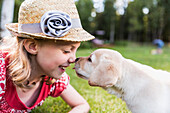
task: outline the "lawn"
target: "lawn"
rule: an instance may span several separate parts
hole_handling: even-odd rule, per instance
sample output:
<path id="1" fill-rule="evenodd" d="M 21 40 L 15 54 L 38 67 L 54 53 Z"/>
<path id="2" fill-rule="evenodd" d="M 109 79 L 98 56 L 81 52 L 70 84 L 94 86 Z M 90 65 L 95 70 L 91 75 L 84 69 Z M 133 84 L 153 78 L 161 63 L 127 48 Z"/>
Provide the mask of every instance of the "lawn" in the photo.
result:
<path id="1" fill-rule="evenodd" d="M 70 84 L 85 98 L 90 105 L 91 109 L 89 113 L 131 113 L 127 108 L 125 102 L 113 95 L 108 94 L 108 93 L 101 88 L 95 87 L 89 87 L 88 82 L 82 79 L 77 77 L 74 70 L 72 70 L 73 65 L 67 69 L 67 73 L 71 76 Z M 160 55 L 152 55 L 151 56 L 150 51 L 155 48 L 152 46 L 142 45 L 133 45 L 129 46 L 114 46 L 109 48 L 109 49 L 113 49 L 119 51 L 124 57 L 153 67 L 153 68 L 166 70 L 170 72 L 170 48 L 166 47 L 164 49 L 164 53 Z M 50 98 L 47 98 L 43 105 L 32 111 L 34 112 L 31 113 L 66 113 L 71 109 L 60 97 L 56 98 L 48 97 Z M 79 49 L 77 53 L 77 57 L 83 56 L 87 56 L 93 51 L 98 48 L 92 48 L 88 49 Z"/>

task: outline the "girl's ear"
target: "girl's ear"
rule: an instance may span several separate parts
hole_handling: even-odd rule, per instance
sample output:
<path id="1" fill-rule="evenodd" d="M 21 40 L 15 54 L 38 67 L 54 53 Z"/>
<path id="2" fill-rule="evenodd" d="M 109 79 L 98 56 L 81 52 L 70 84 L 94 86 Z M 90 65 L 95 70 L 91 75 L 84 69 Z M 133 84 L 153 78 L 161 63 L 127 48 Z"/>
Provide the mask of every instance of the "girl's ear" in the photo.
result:
<path id="1" fill-rule="evenodd" d="M 36 55 L 38 51 L 38 44 L 35 40 L 31 39 L 25 39 L 23 43 L 24 46 L 28 53 L 29 52 L 31 54 Z"/>

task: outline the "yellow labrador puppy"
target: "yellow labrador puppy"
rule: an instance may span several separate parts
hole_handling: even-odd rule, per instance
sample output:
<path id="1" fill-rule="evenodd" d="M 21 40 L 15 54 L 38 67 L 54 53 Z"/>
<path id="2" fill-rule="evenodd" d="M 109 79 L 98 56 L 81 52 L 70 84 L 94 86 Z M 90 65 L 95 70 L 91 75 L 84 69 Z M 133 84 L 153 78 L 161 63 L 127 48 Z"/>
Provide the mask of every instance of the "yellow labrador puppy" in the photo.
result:
<path id="1" fill-rule="evenodd" d="M 84 79 L 88 80 L 89 85 L 94 86 L 98 86 L 108 91 L 108 93 L 113 94 L 125 101 L 128 107 L 132 112 L 133 113 L 170 113 L 170 73 L 169 73 L 165 71 L 153 69 L 153 68 L 146 65 L 141 64 L 126 58 L 122 57 L 122 55 L 116 51 L 107 49 L 99 49 L 95 51 L 89 56 L 87 57 L 81 57 L 76 59 L 75 69 L 78 76 Z"/>

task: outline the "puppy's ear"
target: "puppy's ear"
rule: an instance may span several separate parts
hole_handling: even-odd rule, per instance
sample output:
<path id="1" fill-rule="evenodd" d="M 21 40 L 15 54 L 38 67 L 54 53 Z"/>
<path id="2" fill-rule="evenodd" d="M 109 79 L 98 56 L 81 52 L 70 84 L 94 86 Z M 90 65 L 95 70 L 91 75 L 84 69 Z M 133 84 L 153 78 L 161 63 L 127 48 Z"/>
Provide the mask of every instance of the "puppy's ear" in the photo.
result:
<path id="1" fill-rule="evenodd" d="M 120 67 L 115 66 L 112 62 L 106 61 L 108 62 L 100 62 L 100 63 L 93 72 L 92 74 L 91 72 L 91 75 L 88 82 L 89 82 L 89 85 L 93 86 L 108 87 L 115 85 L 118 79 L 118 77 L 120 73 L 118 69 Z"/>

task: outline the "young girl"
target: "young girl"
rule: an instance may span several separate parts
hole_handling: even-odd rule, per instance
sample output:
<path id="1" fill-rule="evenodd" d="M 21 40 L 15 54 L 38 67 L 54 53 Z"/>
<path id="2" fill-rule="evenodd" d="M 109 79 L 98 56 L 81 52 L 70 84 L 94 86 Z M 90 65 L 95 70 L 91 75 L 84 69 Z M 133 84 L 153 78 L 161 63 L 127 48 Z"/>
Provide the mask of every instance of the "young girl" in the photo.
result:
<path id="1" fill-rule="evenodd" d="M 77 10 L 73 0 L 25 0 L 20 7 L 18 21 L 20 22 L 16 23 L 6 24 L 7 29 L 11 32 L 13 36 L 3 38 L 0 50 L 0 112 L 23 112 L 29 112 L 37 107 L 41 105 L 48 96 L 56 97 L 61 96 L 65 102 L 69 104 L 72 108 L 71 113 L 83 113 L 89 111 L 89 106 L 85 99 L 69 84 L 69 76 L 65 72 L 65 68 L 67 68 L 70 64 L 75 62 L 75 55 L 81 41 L 86 41 L 95 38 L 89 34 L 82 28 Z"/>

